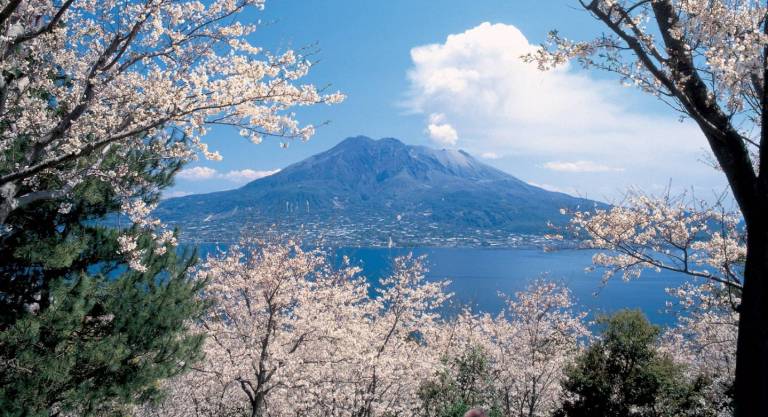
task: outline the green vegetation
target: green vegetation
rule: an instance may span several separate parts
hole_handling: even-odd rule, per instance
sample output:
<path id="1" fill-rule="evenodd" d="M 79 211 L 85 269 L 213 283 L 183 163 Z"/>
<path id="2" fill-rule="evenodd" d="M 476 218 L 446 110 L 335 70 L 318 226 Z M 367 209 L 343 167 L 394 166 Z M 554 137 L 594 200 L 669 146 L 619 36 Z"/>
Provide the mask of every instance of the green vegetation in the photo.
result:
<path id="1" fill-rule="evenodd" d="M 625 310 L 600 320 L 604 328 L 601 340 L 594 343 L 576 359 L 575 363 L 566 370 L 566 378 L 562 385 L 565 391 L 565 399 L 561 408 L 554 415 L 565 417 L 599 416 L 610 417 L 641 416 L 645 417 L 678 416 L 705 416 L 716 415 L 712 409 L 703 406 L 706 402 L 702 396 L 706 381 L 699 378 L 689 381 L 682 366 L 674 362 L 670 357 L 659 352 L 656 347 L 660 331 L 658 327 L 651 325 L 640 311 Z"/>
<path id="2" fill-rule="evenodd" d="M 128 404 L 155 399 L 160 393 L 158 381 L 182 371 L 199 357 L 200 336 L 185 333 L 188 321 L 200 316 L 203 306 L 196 296 L 202 284 L 190 281 L 186 272 L 196 262 L 193 253 L 179 254 L 170 244 L 157 251 L 151 233 L 132 225 L 122 229 L 115 228 L 116 219 L 104 220 L 119 209 L 121 203 L 110 187 L 96 177 L 79 184 L 68 198 L 42 201 L 12 212 L 0 241 L 0 411 L 2 416 L 43 416 L 72 412 L 82 415 L 103 415 L 120 413 Z M 175 161 L 154 159 L 149 155 L 136 152 L 125 154 L 113 152 L 107 158 L 130 160 L 133 172 L 123 178 L 139 197 L 150 203 L 158 198 L 158 190 L 168 185 L 179 164 Z M 147 270 L 141 272 L 128 268 L 126 256 L 120 254 L 117 235 L 127 233 L 137 237 L 138 250 L 144 250 L 142 261 Z"/>
<path id="3" fill-rule="evenodd" d="M 461 417 L 472 407 L 491 404 L 489 417 L 501 417 L 499 409 L 493 405 L 496 398 L 488 356 L 480 348 L 470 347 L 454 358 L 444 359 L 446 370 L 439 372 L 435 378 L 424 383 L 419 390 L 419 396 L 422 402 L 422 411 L 424 416 L 445 417 Z"/>
<path id="4" fill-rule="evenodd" d="M 607 70 L 655 95 L 698 124 L 729 184 L 739 214 L 643 196 L 612 206 L 539 189 L 474 159 L 467 152 L 407 146 L 395 139 L 354 138 L 264 180 L 236 190 L 168 202 L 157 214 L 184 226 L 195 240 L 240 234 L 244 223 L 307 231 L 312 242 L 332 235 L 358 246 L 366 243 L 511 246 L 552 240 L 522 236 L 571 219 L 568 229 L 588 236 L 577 246 L 602 250 L 592 258 L 605 279 L 621 271 L 628 280 L 647 268 L 679 272 L 707 283 L 687 282 L 675 291 L 688 315 L 664 335 L 638 311 L 624 311 L 602 320 L 603 333 L 594 340 L 568 289 L 542 280 L 508 298 L 501 313 L 446 315 L 449 283 L 428 279 L 422 257 L 397 257 L 392 274 L 372 284 L 346 259 L 338 271 L 327 252 L 303 250 L 297 240 L 275 245 L 253 238 L 195 271 L 196 254 L 176 247 L 176 236 L 153 217 L 153 209 L 183 163 L 197 158 L 221 159 L 206 143 L 208 128 L 227 126 L 255 143 L 276 135 L 286 148 L 292 139 L 309 140 L 316 127 L 300 124 L 293 108 L 342 102 L 345 95 L 314 86 L 305 79 L 315 61 L 313 47 L 271 53 L 255 44 L 263 0 L 145 1 L 1 0 L 0 5 L 0 328 L 0 417 L 86 416 L 197 417 L 245 416 L 461 417 L 471 406 L 487 409 L 489 417 L 704 417 L 768 415 L 768 290 L 768 177 L 768 20 L 762 2 L 643 0 L 589 0 L 580 5 L 611 30 L 586 43 L 575 43 L 552 32 L 543 48 L 533 48 L 518 29 L 507 31 L 542 70 L 574 60 L 588 67 Z M 516 110 L 472 87 L 501 85 L 495 74 L 516 54 L 484 35 L 460 48 L 432 45 L 411 50 L 416 65 L 425 50 L 451 64 L 445 50 L 477 49 L 487 40 L 503 52 L 489 79 L 478 72 L 464 90 L 494 105 L 484 110 Z M 616 118 L 631 106 L 595 106 L 597 128 L 633 127 L 644 118 L 631 114 L 627 124 Z M 594 161 L 552 162 L 558 172 L 611 172 L 614 167 L 572 167 Z M 431 124 L 450 132 L 452 147 L 460 135 L 442 116 L 423 109 Z M 252 177 L 252 170 L 225 173 L 200 165 L 207 178 Z M 548 129 L 559 113 L 540 107 L 532 120 Z M 455 119 L 463 109 L 478 115 L 471 101 L 458 100 L 450 123 L 472 127 Z M 569 79 L 552 78 L 542 89 L 567 92 Z M 494 122 L 479 131 L 491 139 L 504 129 Z M 449 37 L 450 44 L 463 45 L 461 38 L 479 31 Z M 485 51 L 480 63 L 494 62 Z"/>

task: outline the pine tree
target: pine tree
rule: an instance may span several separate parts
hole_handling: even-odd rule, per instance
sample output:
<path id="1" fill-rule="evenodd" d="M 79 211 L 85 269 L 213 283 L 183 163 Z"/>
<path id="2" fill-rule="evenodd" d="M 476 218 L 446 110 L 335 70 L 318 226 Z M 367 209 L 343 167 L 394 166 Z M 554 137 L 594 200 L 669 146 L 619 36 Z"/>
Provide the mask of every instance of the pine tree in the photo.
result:
<path id="1" fill-rule="evenodd" d="M 118 222 L 116 215 L 121 203 L 110 187 L 97 177 L 78 185 L 67 200 L 45 200 L 13 212 L 5 229 L 0 232 L 0 416 L 46 416 L 73 412 L 82 415 L 121 414 L 132 404 L 151 400 L 161 396 L 160 381 L 184 371 L 192 363 L 200 358 L 201 336 L 187 333 L 187 324 L 202 314 L 204 307 L 198 296 L 203 284 L 189 279 L 188 272 L 196 260 L 193 253 L 167 246 L 165 251 L 155 251 L 151 232 Z M 136 196 L 151 202 L 159 198 L 159 191 L 170 184 L 174 173 L 180 168 L 180 161 L 152 157 L 149 153 L 126 152 L 105 149 L 106 157 L 123 162 L 129 160 L 134 175 L 125 175 L 123 181 L 132 181 Z M 128 268 L 125 256 L 120 254 L 117 239 L 120 233 L 133 233 L 146 254 L 142 261 L 147 271 L 139 272 Z M 56 186 L 57 178 L 50 178 L 51 185 Z"/>

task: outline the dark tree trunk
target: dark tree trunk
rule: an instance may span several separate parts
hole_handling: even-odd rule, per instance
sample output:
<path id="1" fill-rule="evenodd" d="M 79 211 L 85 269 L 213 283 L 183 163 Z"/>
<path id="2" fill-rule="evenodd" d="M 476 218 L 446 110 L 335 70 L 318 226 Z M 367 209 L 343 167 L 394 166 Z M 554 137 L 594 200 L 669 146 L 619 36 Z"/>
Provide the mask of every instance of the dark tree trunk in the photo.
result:
<path id="1" fill-rule="evenodd" d="M 584 7 L 611 29 L 638 58 L 640 63 L 678 100 L 686 114 L 696 121 L 706 137 L 719 164 L 726 176 L 731 189 L 747 224 L 747 260 L 745 269 L 740 312 L 735 389 L 735 417 L 768 417 L 768 194 L 768 44 L 763 49 L 763 72 L 756 77 L 755 88 L 760 97 L 760 131 L 758 163 L 759 169 L 755 171 L 749 149 L 732 117 L 710 98 L 712 92 L 707 82 L 701 78 L 697 63 L 685 41 L 673 35 L 672 29 L 679 23 L 679 14 L 672 0 L 637 1 L 630 7 L 621 6 L 622 2 L 614 2 L 607 13 L 601 6 L 606 2 L 594 0 L 580 2 Z M 658 59 L 644 44 L 632 30 L 625 30 L 621 23 L 627 19 L 635 7 L 647 3 L 651 5 L 667 57 Z M 768 19 L 763 19 L 763 32 L 768 36 Z"/>
<path id="2" fill-rule="evenodd" d="M 739 311 L 740 315 L 737 351 L 735 397 L 736 409 L 734 414 L 738 417 L 751 417 L 768 416 L 768 216 L 767 205 L 761 204 L 763 210 L 759 210 L 752 218 L 747 218 L 748 228 L 747 259 L 745 269 L 742 299 Z"/>
<path id="3" fill-rule="evenodd" d="M 252 407 L 251 412 L 251 417 L 261 417 L 264 413 L 265 399 L 266 393 L 260 390 L 263 385 L 260 385 L 260 388 L 255 394 L 251 404 Z"/>

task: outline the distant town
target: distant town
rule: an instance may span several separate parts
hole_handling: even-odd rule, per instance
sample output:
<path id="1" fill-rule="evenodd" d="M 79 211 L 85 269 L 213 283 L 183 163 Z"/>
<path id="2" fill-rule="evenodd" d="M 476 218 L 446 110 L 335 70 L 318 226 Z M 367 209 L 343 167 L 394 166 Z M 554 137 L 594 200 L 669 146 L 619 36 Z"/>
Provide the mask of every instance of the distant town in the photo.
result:
<path id="1" fill-rule="evenodd" d="M 521 233 L 500 228 L 469 228 L 463 225 L 450 226 L 446 224 L 427 220 L 427 216 L 399 216 L 394 219 L 371 216 L 363 220 L 341 215 L 329 221 L 328 217 L 319 215 L 305 215 L 296 217 L 283 217 L 266 220 L 251 221 L 243 220 L 252 216 L 232 216 L 207 222 L 180 222 L 173 224 L 182 230 L 181 239 L 187 243 L 198 244 L 213 243 L 232 244 L 248 233 L 262 234 L 269 231 L 292 237 L 310 245 L 346 247 L 462 247 L 512 248 L 543 247 L 552 248 L 573 247 L 575 243 L 563 242 L 556 242 L 540 234 Z"/>

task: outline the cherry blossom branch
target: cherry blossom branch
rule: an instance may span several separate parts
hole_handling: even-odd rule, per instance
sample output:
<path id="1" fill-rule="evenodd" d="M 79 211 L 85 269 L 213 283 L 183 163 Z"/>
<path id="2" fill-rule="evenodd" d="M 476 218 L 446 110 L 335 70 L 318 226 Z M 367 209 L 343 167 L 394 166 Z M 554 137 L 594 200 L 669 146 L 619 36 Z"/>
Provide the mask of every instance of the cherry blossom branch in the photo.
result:
<path id="1" fill-rule="evenodd" d="M 28 41 L 44 34 L 49 33 L 59 24 L 67 11 L 68 11 L 74 0 L 66 0 L 59 8 L 50 21 L 46 25 L 35 31 L 20 35 L 11 42 L 11 48 L 15 47 L 24 42 Z M 4 19 L 0 12 L 0 23 L 1 25 Z M 16 1 L 16 8 L 20 2 Z M 12 6 L 13 1 L 7 6 Z"/>

